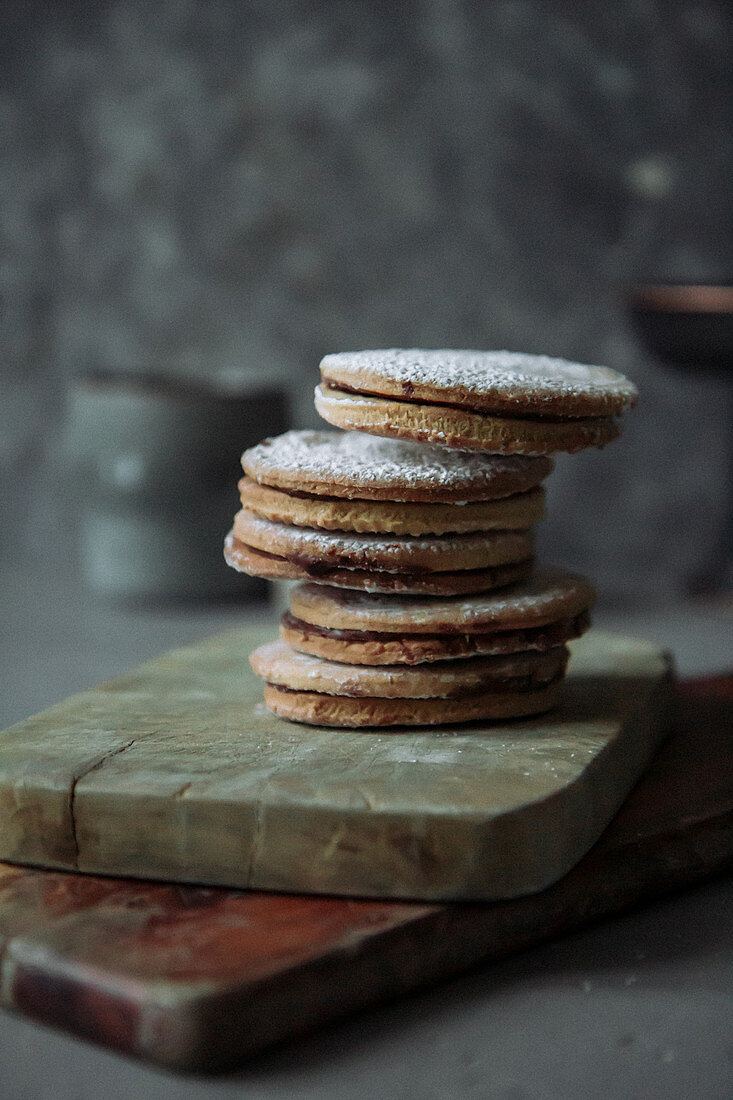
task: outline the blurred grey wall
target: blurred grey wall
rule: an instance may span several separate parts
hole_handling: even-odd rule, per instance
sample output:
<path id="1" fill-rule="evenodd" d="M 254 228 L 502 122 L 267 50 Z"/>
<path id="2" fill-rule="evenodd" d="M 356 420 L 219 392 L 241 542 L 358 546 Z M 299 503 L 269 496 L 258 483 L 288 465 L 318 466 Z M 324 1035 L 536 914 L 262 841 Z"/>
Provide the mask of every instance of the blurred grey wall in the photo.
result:
<path id="1" fill-rule="evenodd" d="M 602 453 L 562 459 L 553 477 L 543 553 L 586 569 L 620 592 L 675 591 L 717 539 L 722 518 L 726 428 L 722 382 L 673 372 L 645 355 L 627 324 L 621 292 L 626 282 L 643 276 L 719 280 L 729 274 L 731 155 L 726 42 L 731 6 L 724 0 L 573 2 L 423 0 L 315 3 L 304 0 L 121 0 L 51 4 L 6 1 L 0 9 L 3 245 L 0 410 L 4 554 L 15 558 L 49 553 L 48 539 L 66 507 L 55 480 L 66 381 L 75 371 L 101 368 L 223 378 L 281 379 L 293 394 L 293 424 L 313 425 L 312 390 L 319 358 L 327 351 L 398 345 L 497 347 L 557 354 L 612 366 L 633 376 L 643 395 L 620 441 Z"/>

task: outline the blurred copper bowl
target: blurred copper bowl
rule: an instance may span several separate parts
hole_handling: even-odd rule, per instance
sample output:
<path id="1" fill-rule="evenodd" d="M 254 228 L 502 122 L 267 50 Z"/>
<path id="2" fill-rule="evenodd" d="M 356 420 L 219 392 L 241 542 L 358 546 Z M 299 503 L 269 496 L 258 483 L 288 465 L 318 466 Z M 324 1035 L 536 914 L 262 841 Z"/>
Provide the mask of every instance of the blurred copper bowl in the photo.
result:
<path id="1" fill-rule="evenodd" d="M 632 286 L 627 290 L 626 301 L 637 332 L 647 348 L 661 359 L 674 366 L 689 367 L 720 373 L 730 371 L 733 366 L 733 285 L 652 283 Z"/>

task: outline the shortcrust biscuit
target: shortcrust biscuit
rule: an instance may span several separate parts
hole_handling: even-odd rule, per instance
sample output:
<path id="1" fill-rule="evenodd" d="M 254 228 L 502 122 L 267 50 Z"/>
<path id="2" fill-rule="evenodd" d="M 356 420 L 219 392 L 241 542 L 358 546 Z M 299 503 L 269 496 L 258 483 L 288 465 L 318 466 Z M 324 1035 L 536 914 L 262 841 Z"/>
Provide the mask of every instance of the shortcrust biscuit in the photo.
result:
<path id="1" fill-rule="evenodd" d="M 586 365 L 547 356 L 503 351 L 408 349 L 386 349 L 333 354 L 323 357 L 320 370 L 324 382 L 343 390 L 429 404 L 438 404 L 512 417 L 532 416 L 556 419 L 608 417 L 618 415 L 636 402 L 636 387 L 620 373 L 604 367 Z"/>
<path id="2" fill-rule="evenodd" d="M 544 712 L 556 706 L 561 696 L 562 680 L 535 691 L 484 692 L 459 699 L 415 699 L 351 698 L 320 693 L 292 691 L 265 683 L 264 694 L 266 706 L 278 716 L 288 720 L 319 726 L 354 728 L 443 725 L 479 720 L 498 720 L 523 717 Z"/>
<path id="3" fill-rule="evenodd" d="M 298 526 L 365 533 L 419 536 L 433 534 L 466 533 L 479 531 L 528 529 L 544 516 L 544 490 L 540 487 L 496 500 L 456 503 L 391 502 L 382 500 L 360 500 L 310 495 L 303 492 L 293 494 L 243 478 L 239 484 L 240 497 L 244 508 L 272 521 Z"/>
<path id="4" fill-rule="evenodd" d="M 232 531 L 225 538 L 224 555 L 227 564 L 237 571 L 271 579 L 306 580 L 319 585 L 328 585 L 374 593 L 389 593 L 436 596 L 445 596 L 479 592 L 512 584 L 529 576 L 533 567 L 533 558 L 480 569 L 415 573 L 394 572 L 385 570 L 349 568 L 328 564 L 325 560 L 318 562 L 290 559 L 255 549 L 238 540 Z"/>
<path id="5" fill-rule="evenodd" d="M 344 391 L 324 384 L 315 388 L 315 408 L 324 419 L 338 427 L 377 435 L 441 445 L 459 450 L 482 451 L 514 455 L 539 456 L 559 452 L 574 453 L 591 446 L 601 448 L 619 436 L 620 430 L 614 418 L 605 417 L 565 420 L 534 419 L 495 415 L 440 405 L 429 405 Z"/>
<path id="6" fill-rule="evenodd" d="M 280 622 L 280 638 L 296 650 L 336 662 L 361 665 L 415 665 L 429 662 L 464 659 L 482 655 L 497 655 L 529 650 L 542 651 L 561 645 L 583 634 L 591 624 L 587 610 L 573 616 L 540 626 L 523 629 L 503 629 L 490 632 L 405 634 L 320 627 L 305 622 L 286 611 Z"/>
<path id="7" fill-rule="evenodd" d="M 234 518 L 233 531 L 236 539 L 254 549 L 308 565 L 379 570 L 392 572 L 415 573 L 480 569 L 525 560 L 533 554 L 533 537 L 528 531 L 499 531 L 417 537 L 329 531 L 294 526 L 265 519 L 244 508 Z"/>
<path id="8" fill-rule="evenodd" d="M 526 651 L 502 656 L 478 657 L 463 661 L 450 661 L 418 666 L 355 666 L 327 660 L 297 652 L 281 640 L 262 645 L 249 656 L 254 672 L 269 683 L 286 689 L 352 697 L 399 698 L 453 698 L 491 691 L 532 691 L 548 685 L 564 674 L 569 653 L 565 646 L 555 647 L 545 652 Z"/>
<path id="9" fill-rule="evenodd" d="M 547 457 L 508 456 L 473 453 L 458 454 L 443 447 L 369 435 L 359 432 L 293 430 L 266 440 L 244 452 L 241 464 L 248 477 L 261 485 L 291 493 L 300 492 L 314 496 L 377 501 L 438 503 L 487 501 L 524 492 L 537 486 L 552 471 L 553 461 Z"/>
<path id="10" fill-rule="evenodd" d="M 400 635 L 492 633 L 498 631 L 525 630 L 567 620 L 589 610 L 595 600 L 595 591 L 589 581 L 579 575 L 560 570 L 544 569 L 510 588 L 471 596 L 442 599 L 426 599 L 419 597 L 383 598 L 379 594 L 345 591 L 327 586 L 307 584 L 298 586 L 291 595 L 290 612 L 299 620 L 320 627 L 341 630 L 372 631 Z"/>

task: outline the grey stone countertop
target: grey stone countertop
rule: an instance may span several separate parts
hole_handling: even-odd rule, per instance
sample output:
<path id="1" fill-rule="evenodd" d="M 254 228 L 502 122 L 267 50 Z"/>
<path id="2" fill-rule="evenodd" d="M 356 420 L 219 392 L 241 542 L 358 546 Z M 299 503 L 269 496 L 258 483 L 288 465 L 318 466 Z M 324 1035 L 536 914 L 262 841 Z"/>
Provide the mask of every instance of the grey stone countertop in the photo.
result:
<path id="1" fill-rule="evenodd" d="M 197 1100 L 210 1097 L 287 1098 L 480 1098 L 484 1100 L 585 1100 L 589 1097 L 654 1100 L 723 1099 L 733 1094 L 733 1050 L 730 1027 L 733 986 L 733 892 L 729 881 L 716 881 L 517 956 L 295 1042 L 256 1059 L 233 1075 L 211 1079 L 175 1077 L 3 1013 L 0 1030 L 0 1100 L 88 1100 L 126 1098 Z M 138 607 L 107 604 L 83 592 L 76 583 L 6 568 L 0 575 L 1 682 L 0 728 L 98 681 L 120 673 L 160 651 L 244 622 L 266 622 L 273 612 L 264 606 L 183 604 Z M 730 667 L 733 609 L 730 602 L 623 609 L 600 606 L 595 615 L 597 625 L 651 639 L 673 651 L 682 677 L 714 673 Z"/>

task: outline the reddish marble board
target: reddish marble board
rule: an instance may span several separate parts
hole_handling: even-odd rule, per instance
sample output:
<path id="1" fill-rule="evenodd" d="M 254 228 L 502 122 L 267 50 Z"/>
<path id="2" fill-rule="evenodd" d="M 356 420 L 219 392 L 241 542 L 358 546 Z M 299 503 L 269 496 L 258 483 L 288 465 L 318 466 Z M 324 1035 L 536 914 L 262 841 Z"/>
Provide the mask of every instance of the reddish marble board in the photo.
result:
<path id="1" fill-rule="evenodd" d="M 601 840 L 567 876 L 542 893 L 505 902 L 464 905 L 434 905 L 284 895 L 152 883 L 19 868 L 0 863 L 0 988 L 5 1007 L 117 1050 L 180 1070 L 215 1071 L 235 1064 L 268 1045 L 425 985 L 482 961 L 503 956 L 725 870 L 733 861 L 733 678 L 720 678 L 681 686 L 674 732 Z"/>

